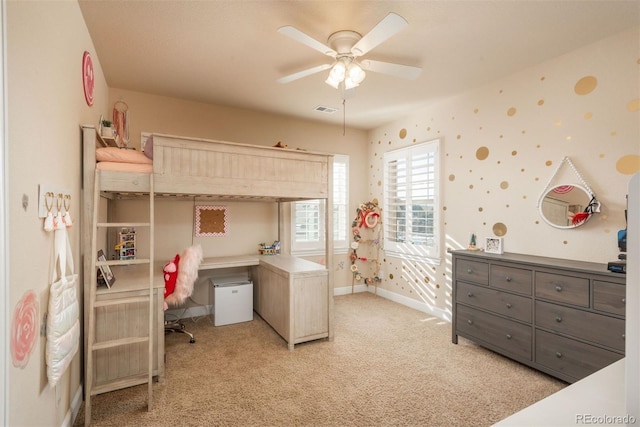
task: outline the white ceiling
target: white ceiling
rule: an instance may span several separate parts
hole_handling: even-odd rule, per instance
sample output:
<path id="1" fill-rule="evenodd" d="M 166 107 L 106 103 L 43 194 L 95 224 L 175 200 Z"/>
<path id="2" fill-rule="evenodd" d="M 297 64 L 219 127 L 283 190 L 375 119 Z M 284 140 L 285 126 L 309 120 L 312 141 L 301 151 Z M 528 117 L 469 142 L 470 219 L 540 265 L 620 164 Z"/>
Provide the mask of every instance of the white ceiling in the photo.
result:
<path id="1" fill-rule="evenodd" d="M 474 88 L 640 24 L 640 1 L 588 0 L 420 1 L 248 1 L 244 0 L 170 1 L 78 0 L 108 84 L 112 87 L 208 103 L 276 113 L 339 124 L 344 121 L 340 92 L 324 83 L 328 70 L 287 84 L 276 83 L 279 77 L 314 66 L 332 62 L 330 58 L 277 32 L 280 26 L 291 25 L 324 44 L 334 31 L 349 29 L 365 34 L 391 11 L 403 16 L 409 23 L 408 27 L 361 58 L 423 67 L 419 79 L 410 81 L 371 72 L 357 90 L 355 97 L 347 99 L 345 114 L 347 126 L 368 130 L 408 114 L 413 110 L 441 98 Z M 318 113 L 313 109 L 319 105 L 339 109 L 335 114 Z"/>

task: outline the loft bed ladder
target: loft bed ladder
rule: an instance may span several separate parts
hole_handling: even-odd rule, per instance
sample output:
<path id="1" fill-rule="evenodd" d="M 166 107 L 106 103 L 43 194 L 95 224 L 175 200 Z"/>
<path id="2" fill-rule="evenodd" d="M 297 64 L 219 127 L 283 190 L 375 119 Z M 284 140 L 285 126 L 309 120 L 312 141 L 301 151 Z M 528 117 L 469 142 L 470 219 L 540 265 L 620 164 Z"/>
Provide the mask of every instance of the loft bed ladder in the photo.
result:
<path id="1" fill-rule="evenodd" d="M 89 426 L 91 422 L 91 401 L 93 396 L 123 388 L 147 383 L 147 410 L 151 412 L 153 404 L 153 352 L 154 299 L 153 295 L 154 225 L 154 184 L 153 173 L 149 174 L 149 222 L 108 222 L 98 223 L 101 181 L 101 172 L 96 169 L 94 177 L 90 252 L 85 256 L 91 256 L 89 288 L 84 290 L 89 292 L 88 305 L 88 325 L 85 333 L 87 337 L 87 346 L 85 380 L 85 426 Z M 136 227 L 149 227 L 149 233 L 149 259 L 113 260 L 97 261 L 97 247 L 98 229 L 107 228 L 133 228 Z M 94 365 L 96 361 L 96 351 L 107 349 L 115 349 L 138 344 L 146 342 L 148 349 L 147 368 L 145 373 L 96 384 Z M 134 296 L 106 298 L 98 298 L 97 291 L 98 285 L 97 280 L 100 268 L 115 266 L 136 265 L 148 265 L 148 279 L 147 288 L 138 295 Z M 148 315 L 148 323 L 145 335 L 128 336 L 105 340 L 98 340 L 96 328 L 96 315 L 98 310 L 105 310 L 112 309 L 121 310 L 136 305 L 145 304 Z M 125 282 L 127 278 L 124 269 L 119 269 L 118 281 Z M 114 288 L 108 291 L 117 291 L 118 283 Z"/>

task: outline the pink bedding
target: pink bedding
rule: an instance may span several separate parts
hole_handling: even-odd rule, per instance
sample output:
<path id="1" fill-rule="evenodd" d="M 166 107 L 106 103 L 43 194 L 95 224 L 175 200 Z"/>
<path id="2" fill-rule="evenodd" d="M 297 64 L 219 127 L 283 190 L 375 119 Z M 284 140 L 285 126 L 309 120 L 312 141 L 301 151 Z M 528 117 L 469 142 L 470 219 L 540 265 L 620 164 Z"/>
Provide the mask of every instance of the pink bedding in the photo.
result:
<path id="1" fill-rule="evenodd" d="M 121 149 L 116 147 L 101 147 L 96 150 L 97 169 L 102 170 L 147 173 L 153 173 L 153 161 L 141 152 L 134 150 Z"/>

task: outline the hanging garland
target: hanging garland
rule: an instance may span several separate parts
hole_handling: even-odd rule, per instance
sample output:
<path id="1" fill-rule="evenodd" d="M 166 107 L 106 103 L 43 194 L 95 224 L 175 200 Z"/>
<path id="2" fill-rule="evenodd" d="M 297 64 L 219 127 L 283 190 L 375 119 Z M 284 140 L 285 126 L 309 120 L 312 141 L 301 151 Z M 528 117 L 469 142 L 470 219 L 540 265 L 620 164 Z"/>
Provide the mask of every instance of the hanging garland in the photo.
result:
<path id="1" fill-rule="evenodd" d="M 352 223 L 353 241 L 351 245 L 350 262 L 351 260 L 351 270 L 354 276 L 355 280 L 359 281 L 363 279 L 362 275 L 358 270 L 357 261 L 368 262 L 378 262 L 374 259 L 370 260 L 365 257 L 359 257 L 357 251 L 361 243 L 371 243 L 377 245 L 380 243 L 378 238 L 368 241 L 363 240 L 360 232 L 362 228 L 373 229 L 379 225 L 380 215 L 377 200 L 374 200 L 360 205 L 356 210 L 356 215 Z M 364 278 L 365 285 L 371 285 L 375 283 L 381 282 L 381 278 L 377 274 L 375 270 L 374 277 Z"/>

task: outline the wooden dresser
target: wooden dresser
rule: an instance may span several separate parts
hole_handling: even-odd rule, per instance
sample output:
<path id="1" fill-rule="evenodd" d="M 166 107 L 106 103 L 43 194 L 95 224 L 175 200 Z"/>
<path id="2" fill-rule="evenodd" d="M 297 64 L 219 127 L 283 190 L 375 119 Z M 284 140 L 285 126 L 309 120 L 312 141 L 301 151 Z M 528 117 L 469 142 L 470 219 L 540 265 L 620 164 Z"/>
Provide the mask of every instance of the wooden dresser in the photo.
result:
<path id="1" fill-rule="evenodd" d="M 463 250 L 452 251 L 453 291 L 452 342 L 457 345 L 459 335 L 515 360 L 566 381 L 572 383 L 624 357 L 625 345 L 625 275 L 608 272 L 605 264 L 576 261 L 509 253 L 500 255 Z"/>

